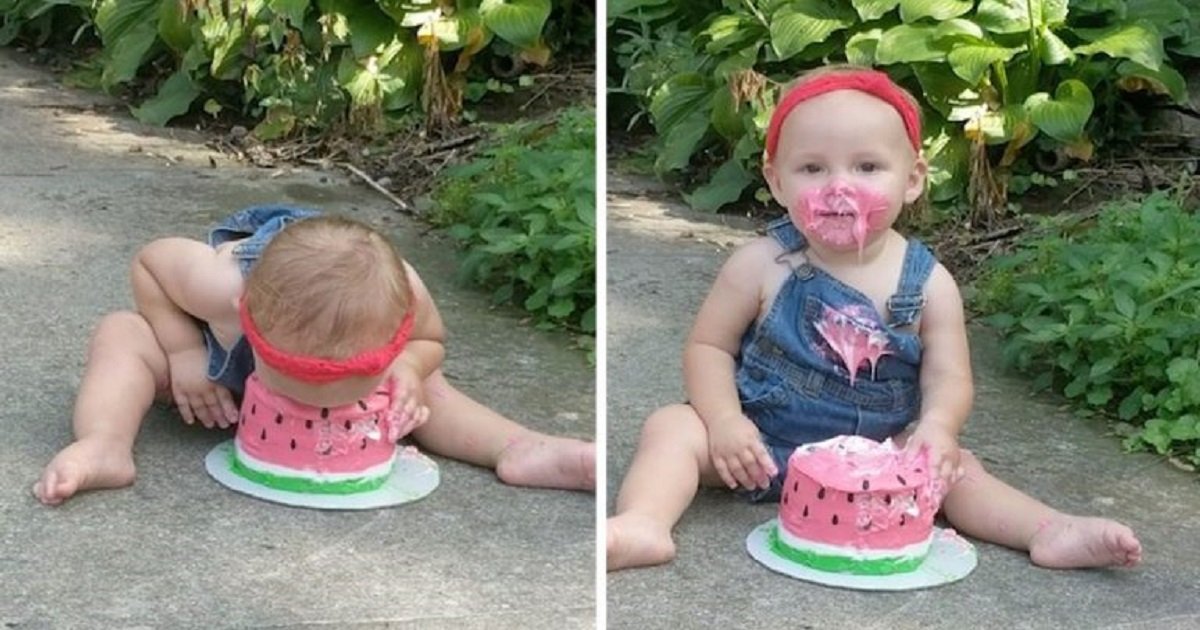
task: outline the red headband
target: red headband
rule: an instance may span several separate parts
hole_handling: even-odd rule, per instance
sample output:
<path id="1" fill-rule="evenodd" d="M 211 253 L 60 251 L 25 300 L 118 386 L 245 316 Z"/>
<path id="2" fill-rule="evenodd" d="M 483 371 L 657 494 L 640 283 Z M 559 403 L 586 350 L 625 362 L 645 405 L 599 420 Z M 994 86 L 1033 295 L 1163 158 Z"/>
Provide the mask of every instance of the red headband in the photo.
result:
<path id="1" fill-rule="evenodd" d="M 244 297 L 239 303 L 239 314 L 244 335 L 259 358 L 272 368 L 287 376 L 311 383 L 324 383 L 358 375 L 375 375 L 386 369 L 402 351 L 408 340 L 414 324 L 413 311 L 409 310 L 392 339 L 384 346 L 364 351 L 355 356 L 340 360 L 288 353 L 270 344 L 261 334 L 248 312 Z"/>
<path id="2" fill-rule="evenodd" d="M 857 70 L 823 75 L 802 82 L 784 96 L 773 112 L 767 132 L 765 150 L 768 160 L 774 156 L 780 131 L 786 118 L 797 105 L 804 101 L 828 92 L 845 89 L 857 90 L 879 98 L 893 107 L 900 115 L 914 150 L 920 151 L 921 139 L 920 118 L 917 110 L 885 73 L 873 70 Z"/>

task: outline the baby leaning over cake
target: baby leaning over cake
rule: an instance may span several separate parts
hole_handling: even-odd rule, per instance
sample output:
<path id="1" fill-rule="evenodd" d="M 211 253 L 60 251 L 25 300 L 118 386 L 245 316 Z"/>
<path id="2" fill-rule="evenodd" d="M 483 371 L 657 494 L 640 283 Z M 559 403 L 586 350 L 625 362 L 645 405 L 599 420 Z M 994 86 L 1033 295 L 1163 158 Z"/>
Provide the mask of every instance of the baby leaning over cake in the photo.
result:
<path id="1" fill-rule="evenodd" d="M 93 334 L 73 416 L 74 440 L 50 461 L 32 490 L 43 504 L 58 504 L 82 490 L 128 486 L 135 480 L 132 446 L 147 410 L 155 400 L 173 401 L 186 422 L 225 429 L 239 421 L 234 396 L 240 397 L 252 371 L 268 390 L 310 407 L 327 408 L 360 404 L 381 389 L 391 392 L 391 439 L 410 433 L 426 450 L 492 469 L 508 484 L 573 489 L 594 488 L 594 444 L 546 435 L 526 428 L 481 405 L 450 385 L 441 371 L 444 330 L 438 311 L 418 273 L 402 259 L 388 239 L 362 223 L 289 207 L 261 206 L 235 213 L 211 232 L 208 243 L 182 238 L 157 239 L 137 253 L 131 273 L 136 310 L 113 313 L 102 319 Z"/>
<path id="2" fill-rule="evenodd" d="M 962 302 L 955 280 L 924 245 L 891 229 L 904 205 L 916 201 L 924 191 L 927 165 L 922 155 L 919 110 L 915 100 L 881 72 L 844 66 L 810 72 L 785 90 L 768 127 L 763 173 L 774 198 L 789 214 L 767 226 L 768 235 L 738 248 L 724 265 L 697 316 L 684 351 L 684 375 L 690 402 L 663 407 L 647 418 L 636 454 L 620 489 L 615 510 L 607 525 L 608 570 L 664 563 L 676 556 L 672 530 L 701 485 L 724 485 L 755 501 L 778 500 L 789 456 L 798 446 L 848 434 L 902 443 L 910 455 L 925 453 L 932 471 L 951 487 L 942 505 L 943 515 L 956 529 L 973 537 L 1029 552 L 1033 564 L 1055 568 L 1130 566 L 1141 560 L 1141 545 L 1128 527 L 1112 520 L 1061 513 L 988 474 L 970 452 L 959 449 L 957 437 L 971 410 L 973 391 Z"/>

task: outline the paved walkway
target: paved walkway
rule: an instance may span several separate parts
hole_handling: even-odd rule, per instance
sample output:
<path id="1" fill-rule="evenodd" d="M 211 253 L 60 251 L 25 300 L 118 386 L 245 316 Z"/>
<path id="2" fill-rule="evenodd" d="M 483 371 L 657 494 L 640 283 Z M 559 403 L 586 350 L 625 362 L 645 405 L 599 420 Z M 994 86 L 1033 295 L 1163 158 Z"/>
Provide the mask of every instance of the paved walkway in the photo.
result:
<path id="1" fill-rule="evenodd" d="M 7 439 L 0 455 L 0 626 L 7 628 L 585 628 L 594 625 L 594 497 L 590 494 L 508 488 L 489 472 L 441 459 L 443 483 L 428 499 L 404 508 L 357 513 L 316 512 L 263 503 L 226 490 L 206 476 L 202 456 L 225 435 L 183 425 L 172 412 L 153 411 L 136 446 L 139 480 L 131 489 L 85 494 L 54 510 L 40 506 L 28 489 L 50 457 L 70 439 L 69 417 L 89 330 L 103 313 L 132 304 L 126 277 L 130 256 L 149 239 L 165 235 L 203 236 L 206 226 L 226 212 L 251 203 L 278 201 L 316 206 L 369 221 L 392 235 L 435 294 L 450 334 L 446 371 L 459 386 L 504 412 L 544 431 L 587 437 L 594 435 L 594 370 L 564 336 L 540 333 L 520 324 L 521 313 L 489 308 L 486 294 L 453 285 L 454 256 L 450 243 L 391 211 L 378 194 L 337 174 L 247 169 L 207 150 L 196 134 L 146 129 L 122 113 L 98 114 L 89 107 L 101 97 L 65 90 L 41 71 L 24 67 L 15 53 L 0 50 L 0 354 L 6 362 L 0 370 L 0 431 Z"/>
<path id="2" fill-rule="evenodd" d="M 723 490 L 703 490 L 676 530 L 679 558 L 668 566 L 620 572 L 608 578 L 607 617 L 610 628 L 778 628 L 917 629 L 1120 628 L 1153 630 L 1200 629 L 1200 488 L 1195 474 L 1182 472 L 1152 456 L 1122 454 L 1118 441 L 1093 424 L 1074 419 L 1053 396 L 1030 396 L 1027 381 L 1001 371 L 997 341 L 985 329 L 971 328 L 977 397 L 974 413 L 962 439 L 997 475 L 1066 511 L 1107 515 L 1132 525 L 1144 544 L 1147 561 L 1136 570 L 1060 572 L 1032 567 L 1024 554 L 980 543 L 980 566 L 964 581 L 934 590 L 902 593 L 862 593 L 825 588 L 783 577 L 761 567 L 744 552 L 744 538 L 753 527 L 775 515 L 776 505 L 747 505 Z M 731 247 L 753 236 L 752 222 L 697 215 L 675 205 L 641 197 L 642 182 L 611 176 L 608 209 L 608 455 L 609 511 L 633 452 L 643 419 L 658 406 L 684 399 L 679 356 L 692 318 Z"/>

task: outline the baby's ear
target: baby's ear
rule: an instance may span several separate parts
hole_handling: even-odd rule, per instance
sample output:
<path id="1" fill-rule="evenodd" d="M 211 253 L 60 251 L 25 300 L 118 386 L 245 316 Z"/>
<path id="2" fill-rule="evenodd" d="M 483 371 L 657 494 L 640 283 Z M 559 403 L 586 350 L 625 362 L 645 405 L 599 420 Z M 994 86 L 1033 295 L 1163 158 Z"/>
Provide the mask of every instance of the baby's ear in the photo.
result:
<path id="1" fill-rule="evenodd" d="M 928 166 L 924 156 L 918 155 L 914 163 L 908 179 L 905 194 L 905 203 L 908 204 L 914 203 L 925 192 Z"/>
<path id="2" fill-rule="evenodd" d="M 762 169 L 762 174 L 775 201 L 787 209 L 788 205 L 781 200 L 781 196 L 778 173 L 775 168 L 770 158 L 764 158 Z"/>

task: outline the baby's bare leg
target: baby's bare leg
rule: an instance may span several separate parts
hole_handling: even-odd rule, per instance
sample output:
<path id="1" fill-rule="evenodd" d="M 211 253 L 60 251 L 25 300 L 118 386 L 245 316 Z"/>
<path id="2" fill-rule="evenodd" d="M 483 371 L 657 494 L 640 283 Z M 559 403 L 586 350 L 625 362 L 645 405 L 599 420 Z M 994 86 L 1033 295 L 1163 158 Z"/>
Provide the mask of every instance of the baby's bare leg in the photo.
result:
<path id="1" fill-rule="evenodd" d="M 575 439 L 548 435 L 526 428 L 475 401 L 448 383 L 439 369 L 425 381 L 425 398 L 430 411 L 429 421 L 412 433 L 420 445 L 432 452 L 473 464 L 494 469 L 501 480 L 512 485 L 587 490 L 595 488 L 595 447 L 593 443 Z"/>
<path id="2" fill-rule="evenodd" d="M 658 410 L 646 420 L 634 459 L 625 477 L 617 498 L 616 515 L 608 519 L 606 537 L 608 570 L 667 563 L 675 557 L 675 548 L 671 531 L 693 499 L 700 483 L 708 485 L 721 485 L 709 457 L 707 428 L 690 405 L 672 405 Z"/>
<path id="3" fill-rule="evenodd" d="M 73 416 L 74 441 L 52 459 L 33 488 L 34 496 L 47 505 L 57 505 L 80 490 L 119 487 L 131 484 L 136 476 L 131 448 L 141 423 L 157 392 L 166 389 L 168 384 L 168 363 L 148 323 L 140 314 L 126 311 L 109 314 L 96 327 L 90 343 L 85 371 L 76 400 Z"/>
<path id="4" fill-rule="evenodd" d="M 943 504 L 943 510 L 948 520 L 959 530 L 980 539 L 1024 551 L 1029 551 L 1031 560 L 1038 565 L 1049 568 L 1078 568 L 1135 565 L 1141 560 L 1141 545 L 1129 527 L 1108 519 L 1064 514 L 1019 491 L 986 472 L 970 452 L 964 450 L 962 459 L 965 475 L 953 488 Z"/>

